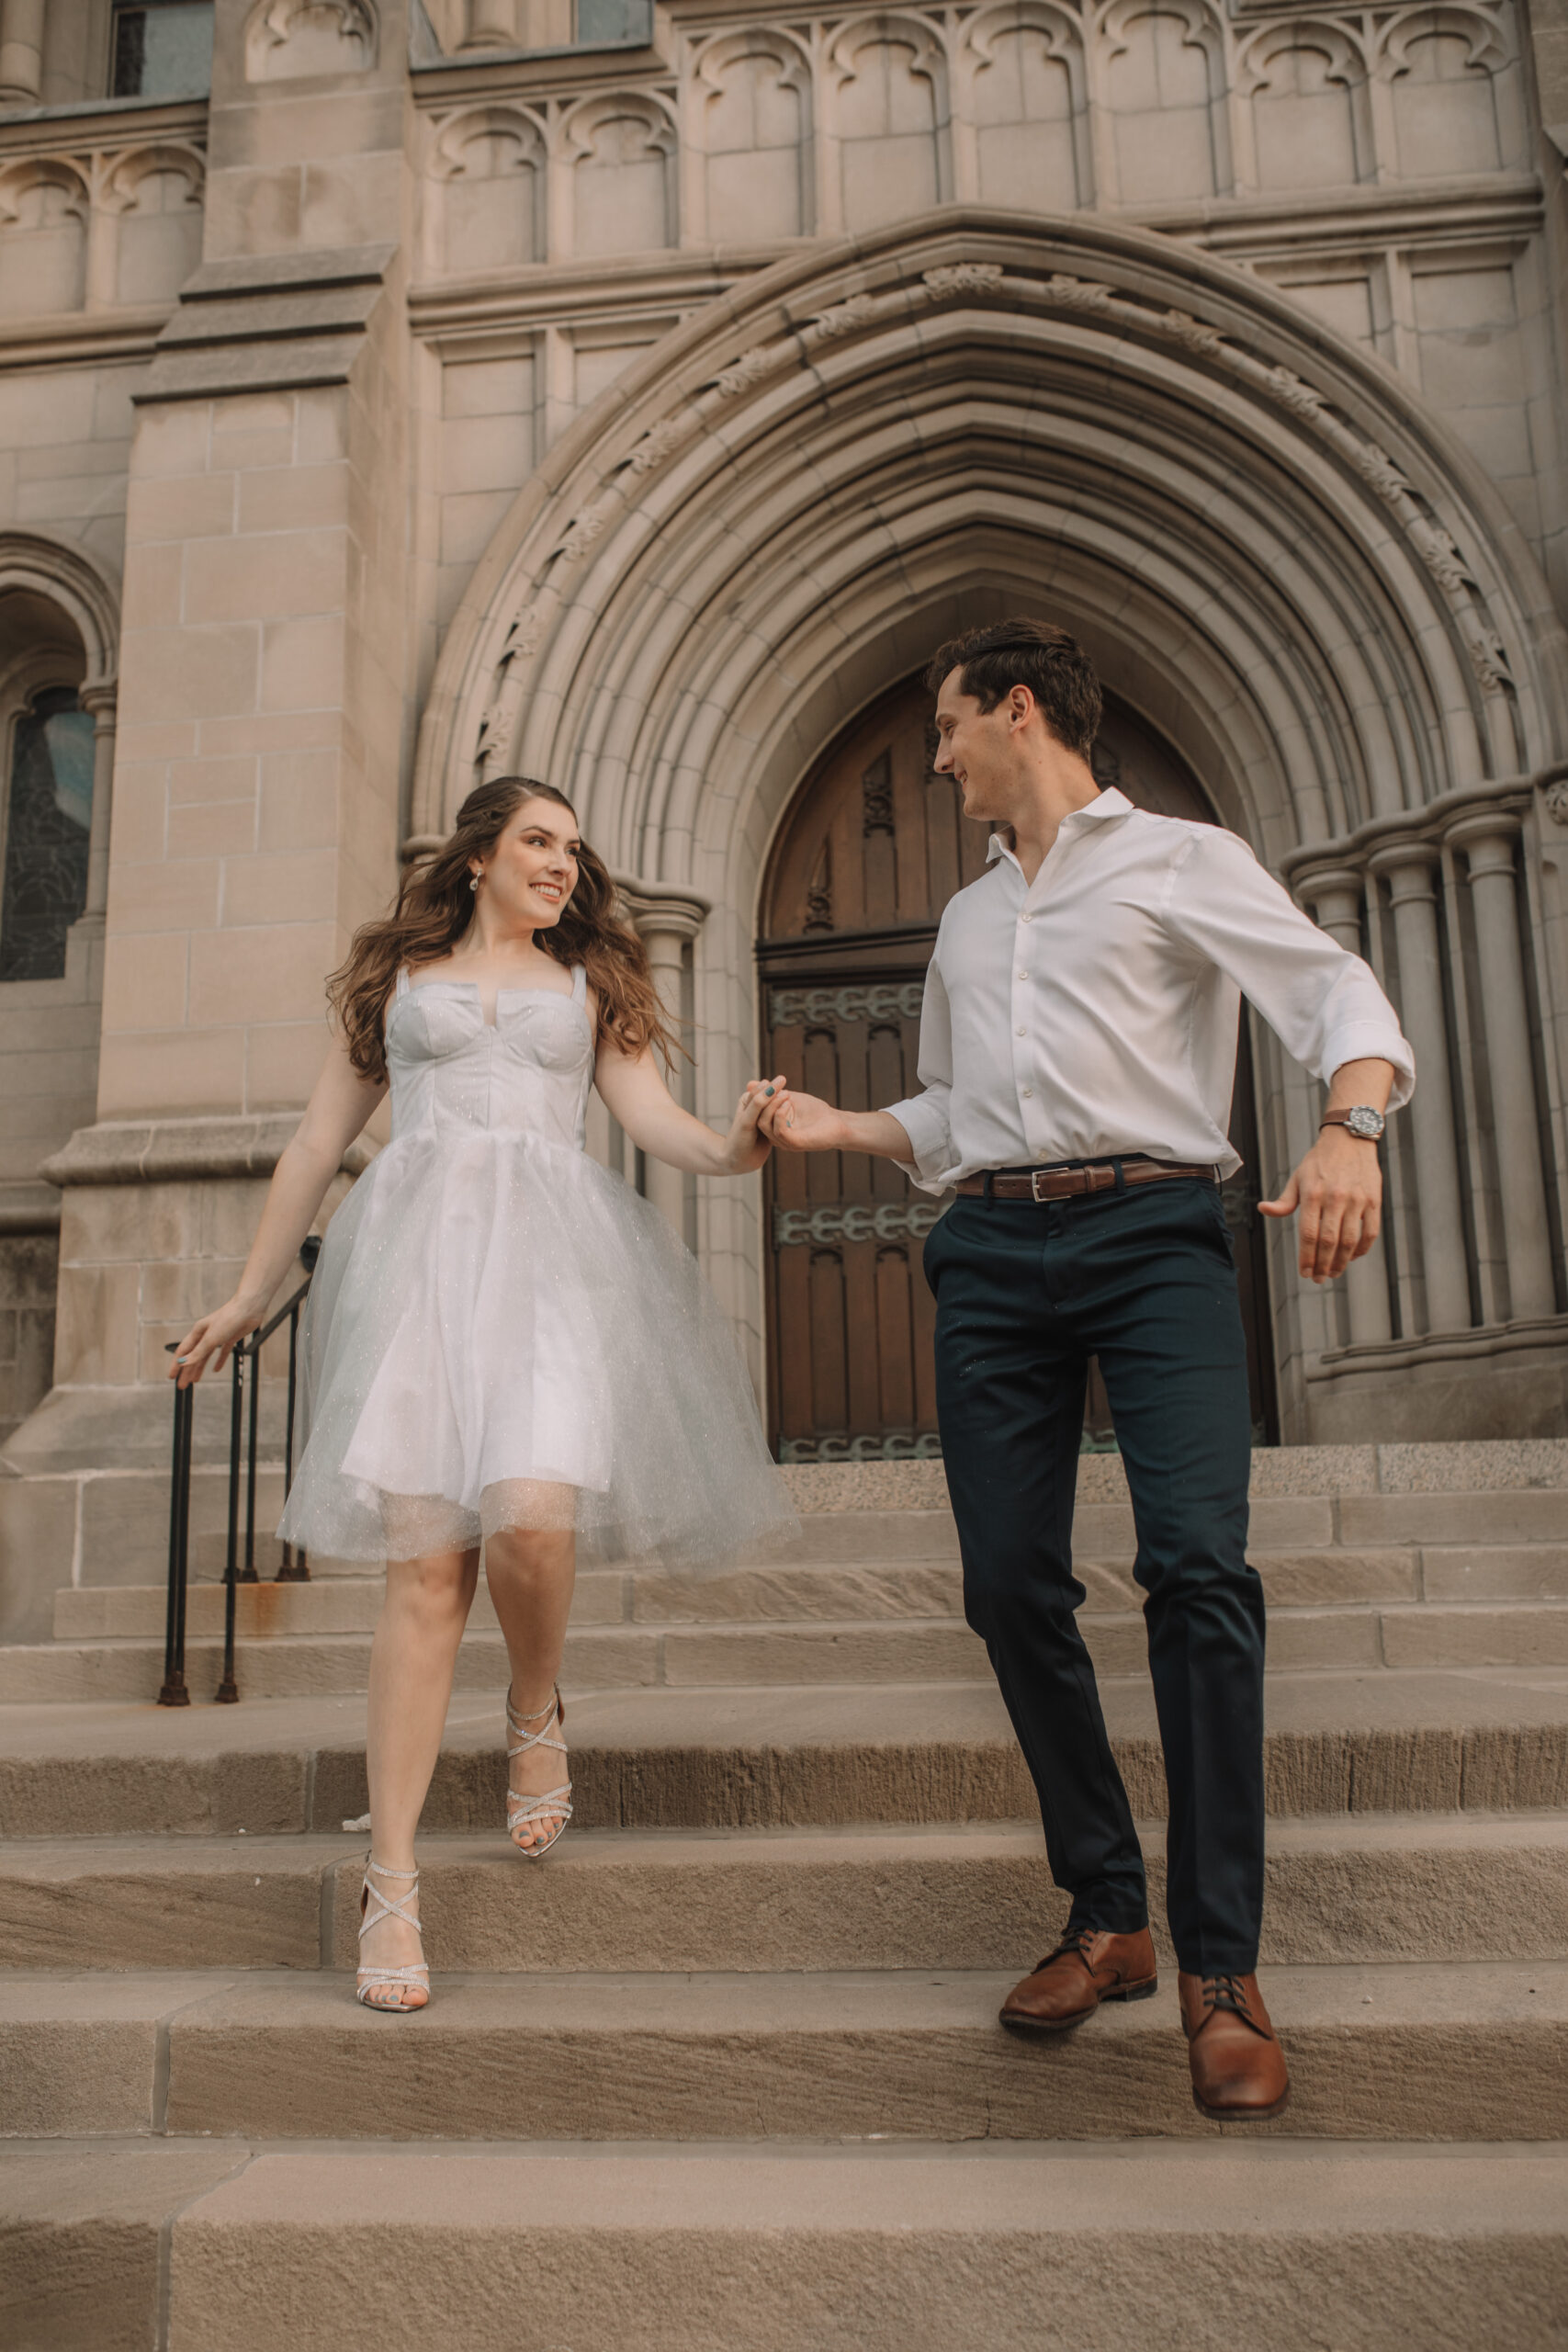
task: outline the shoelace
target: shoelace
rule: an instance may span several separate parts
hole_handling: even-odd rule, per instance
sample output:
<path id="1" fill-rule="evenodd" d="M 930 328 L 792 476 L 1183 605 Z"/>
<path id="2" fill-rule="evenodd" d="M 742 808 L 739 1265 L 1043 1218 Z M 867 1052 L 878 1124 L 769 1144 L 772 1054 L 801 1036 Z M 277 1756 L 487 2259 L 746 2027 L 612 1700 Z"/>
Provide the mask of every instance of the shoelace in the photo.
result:
<path id="1" fill-rule="evenodd" d="M 1240 1976 L 1223 1973 L 1203 1978 L 1201 1996 L 1205 2010 L 1212 2011 L 1223 2009 L 1235 2015 L 1255 2030 L 1260 2030 L 1250 2013 Z"/>
<path id="2" fill-rule="evenodd" d="M 1091 1926 L 1066 1932 L 1056 1947 L 1037 1963 L 1036 1973 L 1054 1963 L 1057 1959 L 1066 1956 L 1077 1957 L 1088 1966 L 1087 1949 L 1100 1931 Z"/>

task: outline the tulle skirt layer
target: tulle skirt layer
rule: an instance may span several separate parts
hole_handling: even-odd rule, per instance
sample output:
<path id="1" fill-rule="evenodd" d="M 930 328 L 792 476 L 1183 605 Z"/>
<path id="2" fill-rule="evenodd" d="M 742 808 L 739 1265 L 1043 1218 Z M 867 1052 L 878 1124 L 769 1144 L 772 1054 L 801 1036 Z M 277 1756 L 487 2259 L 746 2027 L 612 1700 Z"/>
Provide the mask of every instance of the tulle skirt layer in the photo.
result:
<path id="1" fill-rule="evenodd" d="M 331 1222 L 303 1321 L 307 1440 L 279 1533 L 310 1553 L 351 1561 L 418 1556 L 513 1526 L 576 1529 L 580 1557 L 651 1561 L 688 1573 L 778 1551 L 799 1533 L 782 1479 L 767 1453 L 739 1350 L 696 1265 L 660 1213 L 581 1153 L 525 1133 L 414 1133 L 387 1147 Z"/>

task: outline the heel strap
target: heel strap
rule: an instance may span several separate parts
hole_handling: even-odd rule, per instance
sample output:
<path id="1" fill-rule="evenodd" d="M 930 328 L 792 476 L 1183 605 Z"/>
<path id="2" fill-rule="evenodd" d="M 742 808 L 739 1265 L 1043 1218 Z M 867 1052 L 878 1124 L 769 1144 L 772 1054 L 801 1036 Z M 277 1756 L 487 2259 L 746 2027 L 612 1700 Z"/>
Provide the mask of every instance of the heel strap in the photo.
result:
<path id="1" fill-rule="evenodd" d="M 413 1882 L 407 1895 L 389 1896 L 373 1883 L 369 1874 L 371 1870 L 383 1867 L 369 1860 L 367 1866 L 361 1902 L 361 1918 L 358 1932 L 360 1941 L 374 1928 L 387 1918 L 396 1917 L 413 1928 L 423 1942 L 423 1923 L 408 1907 L 417 1889 L 419 1872 L 387 1871 L 386 1875 Z M 372 1911 L 372 1901 L 378 1907 Z"/>
<path id="2" fill-rule="evenodd" d="M 513 1707 L 509 1690 L 506 1705 L 506 1716 L 508 1734 L 507 1750 L 509 1761 L 535 1747 L 544 1747 L 565 1755 L 568 1751 L 565 1740 L 549 1736 L 552 1724 L 564 1729 L 564 1713 L 558 1686 L 544 1707 L 523 1715 Z M 528 1722 L 540 1720 L 540 1728 L 534 1732 L 526 1728 Z"/>

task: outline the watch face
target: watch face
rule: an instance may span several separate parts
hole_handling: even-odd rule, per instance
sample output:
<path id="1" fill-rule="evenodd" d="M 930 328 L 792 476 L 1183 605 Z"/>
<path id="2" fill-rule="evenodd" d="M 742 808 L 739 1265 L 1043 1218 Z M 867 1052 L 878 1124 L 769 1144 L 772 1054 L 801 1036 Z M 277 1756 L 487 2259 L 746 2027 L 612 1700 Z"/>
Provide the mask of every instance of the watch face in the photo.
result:
<path id="1" fill-rule="evenodd" d="M 1383 1117 L 1374 1110 L 1364 1106 L 1349 1109 L 1345 1123 L 1349 1132 L 1359 1139 L 1377 1141 L 1382 1134 L 1385 1123 Z"/>

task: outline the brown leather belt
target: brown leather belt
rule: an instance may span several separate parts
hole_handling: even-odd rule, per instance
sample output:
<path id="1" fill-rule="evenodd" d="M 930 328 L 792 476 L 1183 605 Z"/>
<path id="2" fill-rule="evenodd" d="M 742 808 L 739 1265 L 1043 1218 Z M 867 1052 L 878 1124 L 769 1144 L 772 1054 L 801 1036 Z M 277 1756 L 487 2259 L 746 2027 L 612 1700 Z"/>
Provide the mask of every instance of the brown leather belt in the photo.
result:
<path id="1" fill-rule="evenodd" d="M 954 1190 L 963 1196 L 980 1196 L 1045 1203 L 1114 1190 L 1116 1186 L 1116 1164 L 1109 1160 L 1075 1167 L 1054 1166 L 1025 1170 L 1002 1170 L 959 1180 Z M 1215 1166 L 1171 1165 L 1134 1154 L 1121 1158 L 1123 1184 L 1129 1188 L 1166 1180 L 1197 1179 L 1216 1182 Z"/>

